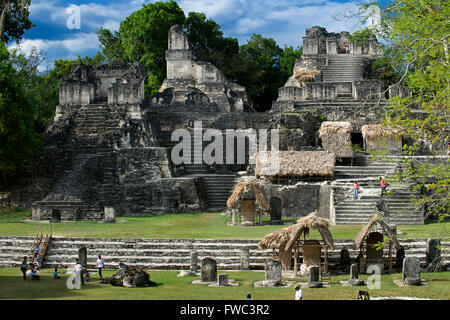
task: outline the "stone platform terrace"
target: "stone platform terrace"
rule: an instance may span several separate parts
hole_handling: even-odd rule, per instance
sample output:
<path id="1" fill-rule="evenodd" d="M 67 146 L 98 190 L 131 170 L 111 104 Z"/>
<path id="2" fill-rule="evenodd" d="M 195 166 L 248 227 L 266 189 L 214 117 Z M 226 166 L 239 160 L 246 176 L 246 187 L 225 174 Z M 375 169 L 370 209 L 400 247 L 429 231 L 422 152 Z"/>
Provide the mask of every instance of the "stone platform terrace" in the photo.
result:
<path id="1" fill-rule="evenodd" d="M 46 260 L 45 267 L 66 267 L 73 264 L 78 255 L 78 249 L 85 246 L 88 253 L 88 268 L 94 268 L 97 256 L 101 254 L 105 262 L 105 269 L 117 269 L 120 261 L 130 265 L 143 267 L 153 270 L 188 270 L 190 266 L 190 253 L 194 250 L 198 252 L 199 261 L 206 257 L 215 258 L 219 270 L 239 270 L 241 265 L 241 255 L 242 249 L 249 249 L 249 270 L 264 270 L 265 260 L 272 258 L 272 250 L 258 250 L 257 245 L 259 240 L 237 239 L 113 239 L 87 238 L 65 238 L 55 237 L 52 241 Z M 23 257 L 30 253 L 34 237 L 2 236 L 0 240 L 0 267 L 19 266 Z M 401 239 L 400 243 L 404 247 L 406 256 L 414 256 L 418 258 L 422 266 L 426 266 L 429 261 L 427 254 L 428 239 Z M 335 249 L 328 252 L 329 270 L 338 270 L 341 249 L 347 249 L 352 260 L 356 259 L 359 251 L 353 249 L 353 239 L 335 239 Z M 445 263 L 450 264 L 446 248 L 443 255 Z M 450 246 L 450 239 L 442 239 L 443 244 Z M 385 256 L 388 252 L 388 248 L 385 248 Z"/>

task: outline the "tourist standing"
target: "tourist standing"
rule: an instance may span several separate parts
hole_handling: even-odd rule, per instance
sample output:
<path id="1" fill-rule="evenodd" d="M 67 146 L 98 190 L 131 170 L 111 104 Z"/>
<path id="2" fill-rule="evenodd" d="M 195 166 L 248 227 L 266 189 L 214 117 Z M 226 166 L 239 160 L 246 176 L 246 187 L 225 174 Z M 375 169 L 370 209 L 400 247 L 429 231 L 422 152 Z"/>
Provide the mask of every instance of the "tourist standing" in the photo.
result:
<path id="1" fill-rule="evenodd" d="M 39 253 L 39 248 L 36 244 L 35 246 L 34 253 L 34 257 L 37 258 Z"/>
<path id="2" fill-rule="evenodd" d="M 99 255 L 96 263 L 97 268 L 98 268 L 100 280 L 103 280 L 102 274 L 102 270 L 104 266 L 104 262 L 102 258 L 101 259 L 101 255 Z"/>
<path id="3" fill-rule="evenodd" d="M 302 300 L 302 291 L 300 287 L 301 286 L 296 286 L 295 289 L 296 293 L 295 294 L 295 300 Z"/>
<path id="4" fill-rule="evenodd" d="M 58 269 L 59 268 L 55 267 L 54 272 L 54 279 L 60 279 L 60 277 L 58 275 Z"/>
<path id="5" fill-rule="evenodd" d="M 73 270 L 75 274 L 75 279 L 77 283 L 80 283 L 81 280 L 81 284 L 84 285 L 84 281 L 82 271 L 83 273 L 83 268 L 79 262 L 79 259 L 76 259 L 76 265 L 75 265 Z"/>
<path id="6" fill-rule="evenodd" d="M 385 178 L 380 177 L 380 183 L 381 191 L 381 195 L 384 195 L 386 192 L 387 184 Z"/>
<path id="7" fill-rule="evenodd" d="M 28 269 L 28 265 L 27 258 L 26 255 L 23 259 L 20 269 L 22 271 L 23 275 L 23 279 L 25 280 L 27 279 L 26 274 L 26 273 Z"/>
<path id="8" fill-rule="evenodd" d="M 355 179 L 354 181 L 353 187 L 354 193 L 354 200 L 357 200 L 358 198 L 359 188 L 360 190 L 359 185 Z"/>

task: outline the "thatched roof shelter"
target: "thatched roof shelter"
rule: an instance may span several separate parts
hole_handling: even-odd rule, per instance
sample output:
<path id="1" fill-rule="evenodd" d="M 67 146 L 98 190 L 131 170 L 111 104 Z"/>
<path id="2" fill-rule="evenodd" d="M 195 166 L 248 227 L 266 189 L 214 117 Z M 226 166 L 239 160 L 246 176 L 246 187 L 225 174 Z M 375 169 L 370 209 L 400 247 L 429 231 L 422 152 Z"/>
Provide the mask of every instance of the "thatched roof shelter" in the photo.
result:
<path id="1" fill-rule="evenodd" d="M 296 66 L 294 69 L 293 73 L 293 77 L 300 85 L 301 86 L 305 86 L 307 82 L 311 82 L 315 80 L 315 77 L 321 73 L 321 71 L 317 69 L 309 69 L 304 67 Z"/>
<path id="2" fill-rule="evenodd" d="M 393 243 L 397 250 L 401 248 L 401 246 L 395 234 L 391 229 L 388 224 L 384 221 L 383 222 L 383 217 L 377 213 L 375 213 L 372 217 L 370 221 L 364 226 L 358 234 L 354 241 L 354 248 L 357 249 L 361 248 L 362 245 L 364 240 L 368 234 L 369 234 L 371 229 L 374 225 L 378 223 Z"/>
<path id="3" fill-rule="evenodd" d="M 269 211 L 270 207 L 268 200 L 263 190 L 258 182 L 254 180 L 250 181 L 244 181 L 239 183 L 235 186 L 233 191 L 227 202 L 227 207 L 230 209 L 234 208 L 237 206 L 243 195 L 252 190 L 255 197 L 255 201 L 259 208 L 263 211 Z"/>
<path id="4" fill-rule="evenodd" d="M 371 140 L 377 140 L 383 136 L 389 139 L 389 138 L 394 137 L 392 138 L 397 137 L 400 135 L 400 130 L 387 127 L 380 124 L 368 124 L 362 126 L 361 131 L 364 139 Z"/>
<path id="5" fill-rule="evenodd" d="M 333 177 L 335 164 L 335 154 L 327 151 L 269 151 L 265 152 L 259 152 L 256 157 L 255 173 L 256 177 L 264 176 L 271 177 L 305 177 L 309 176 L 324 177 Z"/>
<path id="6" fill-rule="evenodd" d="M 351 133 L 353 130 L 353 125 L 349 122 L 339 121 L 326 121 L 321 124 L 319 132 L 319 136 L 322 140 L 322 145 L 325 150 L 335 153 L 336 157 L 346 158 L 353 157 L 353 153 L 351 137 Z"/>
<path id="7" fill-rule="evenodd" d="M 291 251 L 297 239 L 303 235 L 304 239 L 308 236 L 311 229 L 315 229 L 319 231 L 325 244 L 328 248 L 333 249 L 334 245 L 332 236 L 328 228 L 328 222 L 323 218 L 319 216 L 319 212 L 315 211 L 304 217 L 298 219 L 296 224 L 276 231 L 264 237 L 258 244 L 259 249 L 263 250 L 271 248 L 274 249 L 278 248 L 283 251 Z"/>

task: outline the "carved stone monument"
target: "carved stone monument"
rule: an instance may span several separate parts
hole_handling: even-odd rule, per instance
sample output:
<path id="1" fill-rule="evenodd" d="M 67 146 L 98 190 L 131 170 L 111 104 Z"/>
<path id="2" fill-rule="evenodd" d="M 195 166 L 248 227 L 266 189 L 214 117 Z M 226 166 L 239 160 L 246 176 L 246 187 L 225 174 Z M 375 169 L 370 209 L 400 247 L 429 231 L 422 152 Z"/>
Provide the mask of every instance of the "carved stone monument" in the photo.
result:
<path id="1" fill-rule="evenodd" d="M 198 270 L 198 253 L 196 251 L 192 251 L 190 255 L 190 271 L 194 273 L 196 273 Z"/>
<path id="2" fill-rule="evenodd" d="M 242 249 L 241 250 L 241 270 L 248 270 L 249 268 L 249 250 L 248 248 L 244 248 Z"/>
<path id="3" fill-rule="evenodd" d="M 87 248 L 85 247 L 81 247 L 80 249 L 79 247 L 78 256 L 79 262 L 82 267 L 87 268 Z"/>
<path id="4" fill-rule="evenodd" d="M 354 263 L 356 264 L 351 264 L 350 269 L 350 278 L 348 281 L 349 284 L 353 286 L 357 286 L 365 284 L 364 283 L 364 281 L 357 278 L 359 273 L 358 270 L 358 264 Z"/>
<path id="5" fill-rule="evenodd" d="M 219 275 L 218 278 L 217 285 L 220 286 L 227 286 L 229 285 L 228 280 L 228 275 L 226 274 L 224 275 Z"/>
<path id="6" fill-rule="evenodd" d="M 265 262 L 265 280 L 268 285 L 276 285 L 280 283 L 281 282 L 282 274 L 282 265 L 280 261 L 274 259 L 270 259 Z"/>
<path id="7" fill-rule="evenodd" d="M 204 282 L 216 282 L 217 280 L 217 265 L 216 260 L 208 257 L 202 260 L 201 271 L 201 281 Z"/>
<path id="8" fill-rule="evenodd" d="M 421 283 L 420 272 L 420 263 L 417 257 L 405 257 L 403 261 L 403 267 L 402 278 L 404 282 L 408 285 L 420 285 Z"/>

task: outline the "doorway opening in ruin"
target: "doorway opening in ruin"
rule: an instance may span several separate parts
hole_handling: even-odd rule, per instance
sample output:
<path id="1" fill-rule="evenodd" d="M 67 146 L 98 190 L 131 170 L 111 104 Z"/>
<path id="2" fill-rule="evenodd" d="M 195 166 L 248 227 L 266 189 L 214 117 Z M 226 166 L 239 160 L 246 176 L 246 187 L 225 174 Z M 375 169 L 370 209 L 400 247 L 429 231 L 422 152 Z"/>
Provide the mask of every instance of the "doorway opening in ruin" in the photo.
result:
<path id="1" fill-rule="evenodd" d="M 357 148 L 361 150 L 364 150 L 363 136 L 361 131 L 355 131 L 351 132 L 351 142 L 354 147 L 356 145 Z"/>
<path id="2" fill-rule="evenodd" d="M 61 220 L 61 211 L 57 209 L 53 209 L 51 213 L 52 221 L 53 222 L 60 222 Z"/>
<path id="3" fill-rule="evenodd" d="M 270 200 L 270 218 L 271 224 L 281 224 L 282 222 L 282 202 L 280 198 L 276 197 L 272 197 Z"/>

